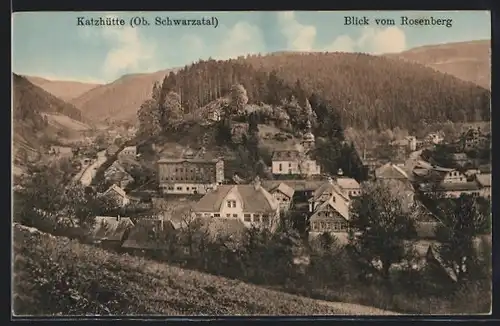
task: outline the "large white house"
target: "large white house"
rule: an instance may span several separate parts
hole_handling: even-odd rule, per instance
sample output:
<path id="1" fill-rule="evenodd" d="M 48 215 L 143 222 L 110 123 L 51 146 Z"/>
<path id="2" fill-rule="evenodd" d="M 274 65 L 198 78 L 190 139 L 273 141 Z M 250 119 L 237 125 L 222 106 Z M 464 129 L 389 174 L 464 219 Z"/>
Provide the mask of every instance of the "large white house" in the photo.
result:
<path id="1" fill-rule="evenodd" d="M 319 165 L 315 161 L 304 155 L 298 150 L 280 150 L 273 152 L 272 161 L 272 173 L 276 175 L 307 175 L 305 176 L 319 175 L 321 174 L 321 170 Z"/>
<path id="2" fill-rule="evenodd" d="M 215 190 L 207 194 L 198 201 L 193 207 L 193 213 L 195 217 L 204 218 L 235 220 L 233 219 L 241 220 L 246 227 L 250 227 L 255 226 L 268 228 L 272 230 L 276 227 L 279 221 L 279 216 L 280 206 L 277 200 L 267 191 L 262 187 L 258 178 L 253 184 L 247 185 L 221 185 Z"/>

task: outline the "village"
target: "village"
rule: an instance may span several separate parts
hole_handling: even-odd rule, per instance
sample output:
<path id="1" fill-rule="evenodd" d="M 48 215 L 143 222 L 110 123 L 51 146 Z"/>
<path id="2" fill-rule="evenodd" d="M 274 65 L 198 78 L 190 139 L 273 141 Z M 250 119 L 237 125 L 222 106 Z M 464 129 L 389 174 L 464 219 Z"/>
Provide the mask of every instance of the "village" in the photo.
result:
<path id="1" fill-rule="evenodd" d="M 236 175 L 225 175 L 225 157 L 209 157 L 203 147 L 196 150 L 187 147 L 179 157 L 165 157 L 153 162 L 156 180 L 139 183 L 131 172 L 141 159 L 141 146 L 133 145 L 134 129 L 109 134 L 113 143 L 106 148 L 96 148 L 89 156 L 83 144 L 78 151 L 67 147 L 53 147 L 50 151 L 51 155 L 73 157 L 79 164 L 73 180 L 87 186 L 93 185 L 97 170 L 103 169 L 103 179 L 110 186 L 99 195 L 115 199 L 121 207 L 142 207 L 143 213 L 133 218 L 126 216 L 97 216 L 92 236 L 92 243 L 106 248 L 142 254 L 152 251 L 164 250 L 157 240 L 170 237 L 187 223 L 197 220 L 202 221 L 212 237 L 225 236 L 235 238 L 248 228 L 266 228 L 272 233 L 286 216 L 309 242 L 325 233 L 329 233 L 342 244 L 347 244 L 351 202 L 363 193 L 361 184 L 367 180 L 357 180 L 344 174 L 340 168 L 335 176 L 322 173 L 322 167 L 308 155 L 315 145 L 315 138 L 308 123 L 301 141 L 290 148 L 273 150 L 272 165 L 268 167 L 272 180 L 257 177 L 248 181 Z M 418 238 L 416 248 L 423 262 L 430 257 L 439 262 L 434 245 L 436 227 L 440 222 L 419 198 L 426 193 L 437 193 L 445 197 L 457 198 L 462 194 L 472 194 L 489 200 L 491 196 L 491 168 L 489 163 L 469 156 L 475 149 L 489 148 L 490 136 L 475 128 L 470 128 L 451 144 L 444 143 L 443 133 L 431 133 L 423 140 L 410 135 L 403 140 L 390 142 L 396 154 L 390 161 L 367 157 L 366 150 L 358 150 L 368 180 L 376 180 L 386 184 L 408 214 L 415 215 Z M 452 146 L 450 166 L 440 166 L 432 159 L 424 156 L 438 146 Z"/>

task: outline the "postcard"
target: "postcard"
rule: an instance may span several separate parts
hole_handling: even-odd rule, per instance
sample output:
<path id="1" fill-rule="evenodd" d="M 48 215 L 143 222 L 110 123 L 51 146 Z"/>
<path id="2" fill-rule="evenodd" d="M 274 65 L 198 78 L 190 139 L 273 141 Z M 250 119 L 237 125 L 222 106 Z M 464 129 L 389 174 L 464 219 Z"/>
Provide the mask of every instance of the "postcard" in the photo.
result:
<path id="1" fill-rule="evenodd" d="M 19 12 L 12 15 L 12 152 L 13 226 L 12 315 L 19 317 L 56 316 L 240 316 L 483 315 L 491 313 L 492 282 L 491 249 L 491 13 L 486 11 L 303 11 L 247 12 Z"/>

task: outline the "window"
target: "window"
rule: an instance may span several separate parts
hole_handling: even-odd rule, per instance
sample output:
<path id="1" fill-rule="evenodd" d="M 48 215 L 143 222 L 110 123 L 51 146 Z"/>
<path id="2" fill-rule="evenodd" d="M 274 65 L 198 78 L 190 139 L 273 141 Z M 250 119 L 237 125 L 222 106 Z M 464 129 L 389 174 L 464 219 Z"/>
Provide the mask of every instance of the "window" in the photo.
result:
<path id="1" fill-rule="evenodd" d="M 175 172 L 178 172 L 178 169 L 176 167 Z"/>
<path id="2" fill-rule="evenodd" d="M 265 223 L 269 223 L 269 217 L 266 213 L 266 215 L 263 215 L 262 218 L 262 222 Z"/>
<path id="3" fill-rule="evenodd" d="M 220 217 L 220 214 L 219 213 L 215 213 L 214 216 L 215 217 Z"/>
<path id="4" fill-rule="evenodd" d="M 182 173 L 183 172 L 183 168 L 180 168 L 180 172 Z"/>
<path id="5" fill-rule="evenodd" d="M 226 217 L 229 218 L 231 217 L 231 214 L 226 214 Z"/>
<path id="6" fill-rule="evenodd" d="M 251 215 L 249 214 L 244 214 L 244 221 L 247 222 L 251 222 Z"/>
<path id="7" fill-rule="evenodd" d="M 316 222 L 312 222 L 311 225 L 311 229 L 314 231 L 318 230 L 317 229 L 317 223 Z"/>
<path id="8" fill-rule="evenodd" d="M 336 202 L 336 196 L 333 196 L 332 199 L 333 202 Z"/>
<path id="9" fill-rule="evenodd" d="M 174 190 L 174 187 L 173 186 L 169 186 L 168 189 L 169 190 Z"/>
<path id="10" fill-rule="evenodd" d="M 195 213 L 196 217 L 200 217 L 203 215 L 200 213 L 196 213 L 196 215 Z"/>
<path id="11" fill-rule="evenodd" d="M 260 215 L 258 214 L 254 214 L 253 218 L 253 222 L 260 222 Z"/>
<path id="12" fill-rule="evenodd" d="M 178 191 L 182 191 L 182 187 L 178 187 L 176 188 Z"/>
<path id="13" fill-rule="evenodd" d="M 186 187 L 186 190 L 189 191 L 191 189 L 188 187 Z"/>
<path id="14" fill-rule="evenodd" d="M 231 208 L 232 206 L 231 205 L 231 201 L 227 201 L 227 207 Z"/>
<path id="15" fill-rule="evenodd" d="M 282 171 L 282 165 L 283 164 L 279 163 L 279 171 Z"/>
<path id="16" fill-rule="evenodd" d="M 345 222 L 341 222 L 340 225 L 340 230 L 343 231 L 347 230 L 347 223 Z"/>
<path id="17" fill-rule="evenodd" d="M 324 230 L 325 228 L 325 222 L 319 222 L 320 226 L 320 230 Z"/>
<path id="18" fill-rule="evenodd" d="M 233 216 L 232 214 L 233 218 L 238 218 L 238 214 L 233 214 Z"/>

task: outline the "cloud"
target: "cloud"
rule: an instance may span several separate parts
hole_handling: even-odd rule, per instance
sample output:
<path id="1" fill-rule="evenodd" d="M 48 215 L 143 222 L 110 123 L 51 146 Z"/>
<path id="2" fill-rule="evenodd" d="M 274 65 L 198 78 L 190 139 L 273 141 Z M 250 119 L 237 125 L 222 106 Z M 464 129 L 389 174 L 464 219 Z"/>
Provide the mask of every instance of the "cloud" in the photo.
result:
<path id="1" fill-rule="evenodd" d="M 109 48 L 102 66 L 102 73 L 105 78 L 114 78 L 121 74 L 133 71 L 155 71 L 156 67 L 155 65 L 156 59 L 155 55 L 156 45 L 154 41 L 147 39 L 139 33 L 139 29 L 126 26 L 111 26 L 102 29 L 88 28 L 82 28 L 80 32 L 80 36 L 91 41 L 96 41 L 96 38 L 104 42 Z M 106 17 L 118 17 L 115 15 L 106 15 Z"/>
<path id="2" fill-rule="evenodd" d="M 261 53 L 266 52 L 266 48 L 263 36 L 260 28 L 247 22 L 238 22 L 230 28 L 220 26 L 216 37 L 215 35 L 205 42 L 200 36 L 193 34 L 189 34 L 183 35 L 180 39 L 180 45 L 186 52 L 187 57 L 193 57 L 192 61 L 200 58 L 200 53 L 207 53 L 213 58 L 219 60 L 223 60 L 235 58 L 241 55 Z"/>
<path id="3" fill-rule="evenodd" d="M 221 42 L 218 48 L 216 58 L 222 60 L 232 58 L 242 55 L 253 54 L 260 52 L 264 52 L 266 49 L 262 33 L 259 27 L 245 22 L 237 22 L 234 26 L 223 33 Z"/>
<path id="4" fill-rule="evenodd" d="M 314 42 L 316 37 L 316 27 L 311 25 L 304 25 L 300 23 L 296 20 L 294 12 L 289 11 L 287 12 L 282 12 L 278 13 L 278 21 L 281 26 L 281 30 L 283 34 L 287 40 L 287 46 L 289 50 L 302 51 L 313 51 Z"/>
<path id="5" fill-rule="evenodd" d="M 326 51 L 353 52 L 362 52 L 374 54 L 392 53 L 404 51 L 406 48 L 406 36 L 403 30 L 397 27 L 379 28 L 367 27 L 363 28 L 361 35 L 356 39 L 354 39 L 346 35 L 342 35 L 336 38 L 331 45 L 327 46 L 324 50 Z"/>

